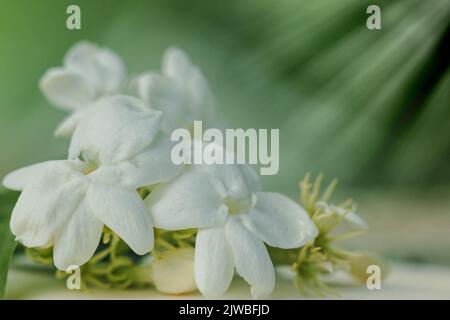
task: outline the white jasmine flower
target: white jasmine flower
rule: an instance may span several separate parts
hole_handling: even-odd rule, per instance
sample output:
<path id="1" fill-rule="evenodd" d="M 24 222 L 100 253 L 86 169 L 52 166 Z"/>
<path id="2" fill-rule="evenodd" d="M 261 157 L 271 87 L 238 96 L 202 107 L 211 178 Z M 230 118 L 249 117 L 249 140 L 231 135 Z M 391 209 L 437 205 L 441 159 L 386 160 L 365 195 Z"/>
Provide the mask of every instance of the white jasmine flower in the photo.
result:
<path id="1" fill-rule="evenodd" d="M 148 72 L 135 77 L 131 82 L 131 92 L 144 101 L 152 108 L 163 111 L 162 130 L 169 133 L 178 128 L 183 128 L 192 129 L 194 120 L 202 120 L 205 127 L 220 127 L 216 119 L 212 95 L 207 81 L 200 69 L 191 62 L 189 58 L 182 50 L 175 48 L 168 48 L 164 54 L 161 74 L 154 72 Z"/>
<path id="2" fill-rule="evenodd" d="M 187 293 L 196 290 L 197 288 L 194 277 L 194 248 L 178 248 L 171 250 L 165 251 L 151 262 L 150 268 L 150 277 L 157 290 L 164 293 L 173 294 L 178 294 Z"/>
<path id="3" fill-rule="evenodd" d="M 233 277 L 234 269 L 251 285 L 251 295 L 256 298 L 267 296 L 272 292 L 275 282 L 274 269 L 264 242 L 271 246 L 285 248 L 297 248 L 314 239 L 318 232 L 314 224 L 301 206 L 281 194 L 259 191 L 259 180 L 254 170 L 247 166 L 241 165 L 201 165 L 193 166 L 171 182 L 158 185 L 144 201 L 152 216 L 157 227 L 170 230 L 198 228 L 195 252 L 195 279 L 200 292 L 209 297 L 216 297 L 225 293 Z"/>
<path id="4" fill-rule="evenodd" d="M 115 96 L 102 99 L 93 106 L 90 115 L 76 127 L 70 147 L 70 160 L 48 161 L 17 170 L 6 176 L 3 183 L 6 187 L 14 190 L 23 191 L 13 211 L 10 226 L 13 233 L 19 241 L 28 247 L 37 247 L 54 244 L 54 262 L 57 268 L 64 270 L 71 265 L 81 265 L 88 261 L 97 247 L 105 224 L 126 242 L 135 253 L 142 255 L 153 249 L 153 225 L 142 200 L 136 190 L 139 187 L 167 180 L 178 174 L 180 169 L 170 162 L 171 145 L 167 137 L 158 132 L 161 114 L 159 111 L 151 111 L 135 98 L 123 96 Z"/>
<path id="5" fill-rule="evenodd" d="M 323 201 L 320 201 L 316 204 L 326 212 L 324 213 L 334 212 L 338 215 L 344 217 L 346 221 L 347 221 L 354 227 L 362 229 L 367 229 L 368 225 L 366 221 L 359 216 L 355 211 L 356 210 L 346 210 L 333 204 L 329 204 Z"/>
<path id="6" fill-rule="evenodd" d="M 82 41 L 77 43 L 69 49 L 63 60 L 63 66 L 49 69 L 43 76 L 40 81 L 40 88 L 49 101 L 57 107 L 73 113 L 57 128 L 55 135 L 66 136 L 71 134 L 83 115 L 91 104 L 103 96 L 119 93 L 126 75 L 126 69 L 124 64 L 119 56 L 108 48 L 102 48 L 93 43 L 85 41 Z"/>

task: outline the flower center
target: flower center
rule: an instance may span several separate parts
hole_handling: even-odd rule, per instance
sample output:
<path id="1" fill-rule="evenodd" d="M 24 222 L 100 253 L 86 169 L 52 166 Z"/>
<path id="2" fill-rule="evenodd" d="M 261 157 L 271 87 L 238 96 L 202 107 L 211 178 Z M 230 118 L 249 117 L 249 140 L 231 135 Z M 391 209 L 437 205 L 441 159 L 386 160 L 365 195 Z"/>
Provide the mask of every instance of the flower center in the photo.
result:
<path id="1" fill-rule="evenodd" d="M 83 174 L 86 175 L 88 175 L 93 172 L 97 169 L 97 167 L 92 165 L 87 166 L 83 171 Z"/>
<path id="2" fill-rule="evenodd" d="M 100 164 L 98 160 L 87 157 L 86 156 L 85 154 L 81 153 L 78 158 L 81 161 L 85 164 L 84 165 L 82 172 L 84 175 L 88 175 L 93 172 L 99 168 Z"/>
<path id="3" fill-rule="evenodd" d="M 228 213 L 231 215 L 235 215 L 242 214 L 248 212 L 252 205 L 252 201 L 251 198 L 237 199 L 236 199 L 229 196 L 225 198 L 225 204 L 227 205 L 228 209 Z"/>

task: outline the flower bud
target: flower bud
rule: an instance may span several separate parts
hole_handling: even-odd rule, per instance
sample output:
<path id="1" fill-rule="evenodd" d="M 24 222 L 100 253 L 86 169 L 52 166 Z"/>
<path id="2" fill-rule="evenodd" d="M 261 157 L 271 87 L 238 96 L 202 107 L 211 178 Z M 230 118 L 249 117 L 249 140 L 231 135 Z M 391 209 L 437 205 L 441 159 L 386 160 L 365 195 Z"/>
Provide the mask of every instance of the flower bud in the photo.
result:
<path id="1" fill-rule="evenodd" d="M 164 293 L 171 294 L 180 294 L 190 292 L 196 290 L 197 288 L 195 281 L 194 270 L 194 248 L 178 248 L 180 249 L 169 250 L 164 252 L 156 259 L 151 263 L 151 278 L 157 290 Z"/>

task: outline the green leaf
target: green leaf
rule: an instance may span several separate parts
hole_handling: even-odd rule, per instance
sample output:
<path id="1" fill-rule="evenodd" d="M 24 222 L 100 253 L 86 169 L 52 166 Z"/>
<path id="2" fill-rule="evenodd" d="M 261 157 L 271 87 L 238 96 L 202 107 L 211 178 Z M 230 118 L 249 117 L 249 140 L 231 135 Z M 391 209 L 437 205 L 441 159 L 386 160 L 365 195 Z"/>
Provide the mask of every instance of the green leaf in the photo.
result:
<path id="1" fill-rule="evenodd" d="M 18 196 L 18 192 L 11 192 L 9 191 L 0 193 L 0 300 L 4 297 L 6 285 L 8 271 L 12 256 L 17 243 L 14 238 L 10 231 L 9 224 L 11 213 Z"/>

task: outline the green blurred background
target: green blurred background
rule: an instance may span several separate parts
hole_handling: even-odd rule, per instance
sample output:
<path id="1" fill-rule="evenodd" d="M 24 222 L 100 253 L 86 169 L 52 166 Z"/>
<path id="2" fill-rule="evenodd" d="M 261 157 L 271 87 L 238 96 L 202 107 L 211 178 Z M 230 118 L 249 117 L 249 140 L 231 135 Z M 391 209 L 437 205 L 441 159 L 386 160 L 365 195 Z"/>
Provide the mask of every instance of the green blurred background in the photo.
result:
<path id="1" fill-rule="evenodd" d="M 360 213 L 372 224 L 370 233 L 354 246 L 375 250 L 387 256 L 414 261 L 450 264 L 450 107 L 448 94 L 450 77 L 446 47 L 449 42 L 449 0 L 400 0 L 378 1 L 352 0 L 247 0 L 210 1 L 206 0 L 102 1 L 0 0 L 0 177 L 15 168 L 41 161 L 65 157 L 68 140 L 53 138 L 53 129 L 65 115 L 50 105 L 38 90 L 38 81 L 48 67 L 60 65 L 66 50 L 78 40 L 87 39 L 111 48 L 124 58 L 130 74 L 159 68 L 163 51 L 170 46 L 182 47 L 204 71 L 214 92 L 220 115 L 228 127 L 280 128 L 280 171 L 278 175 L 263 177 L 264 187 L 297 197 L 297 183 L 307 171 L 317 174 L 322 171 L 327 178 L 339 177 L 341 183 L 337 200 L 349 194 L 358 199 Z M 71 3 L 81 6 L 82 30 L 66 30 L 66 9 Z M 374 3 L 381 7 L 382 30 L 366 29 L 366 7 Z"/>

